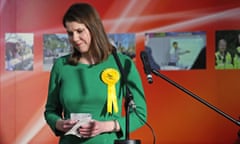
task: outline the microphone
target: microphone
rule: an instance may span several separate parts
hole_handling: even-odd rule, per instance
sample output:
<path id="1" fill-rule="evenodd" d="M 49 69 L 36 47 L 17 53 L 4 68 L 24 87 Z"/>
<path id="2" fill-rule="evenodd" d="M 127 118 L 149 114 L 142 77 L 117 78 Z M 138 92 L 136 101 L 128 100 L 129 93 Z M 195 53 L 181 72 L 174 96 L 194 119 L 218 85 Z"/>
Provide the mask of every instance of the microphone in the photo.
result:
<path id="1" fill-rule="evenodd" d="M 141 51 L 140 56 L 144 67 L 144 71 L 147 76 L 148 83 L 151 83 L 149 84 L 153 83 L 153 81 L 151 73 L 152 68 L 151 70 L 151 64 L 150 66 L 149 61 L 147 53 L 145 51 Z"/>

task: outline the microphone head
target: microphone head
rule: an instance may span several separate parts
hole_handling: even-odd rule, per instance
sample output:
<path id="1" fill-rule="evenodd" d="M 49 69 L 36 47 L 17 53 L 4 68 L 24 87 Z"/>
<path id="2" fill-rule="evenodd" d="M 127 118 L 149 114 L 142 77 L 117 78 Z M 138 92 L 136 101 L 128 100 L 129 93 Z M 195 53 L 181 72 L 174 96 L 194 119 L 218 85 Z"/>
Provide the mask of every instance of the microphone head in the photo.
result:
<path id="1" fill-rule="evenodd" d="M 149 62 L 148 56 L 146 52 L 147 51 L 141 51 L 140 54 L 141 59 L 143 64 L 144 70 L 144 71 L 147 76 L 148 83 L 151 83 L 149 84 L 153 83 L 152 75 L 151 74 L 151 69 L 152 71 L 151 66 Z"/>
<path id="2" fill-rule="evenodd" d="M 147 56 L 146 51 L 141 51 L 140 54 L 141 59 L 144 60 Z"/>
<path id="3" fill-rule="evenodd" d="M 141 50 L 140 55 L 144 68 L 144 70 L 147 75 L 151 73 L 151 67 L 149 62 L 148 55 L 146 52 L 147 51 L 142 51 Z"/>

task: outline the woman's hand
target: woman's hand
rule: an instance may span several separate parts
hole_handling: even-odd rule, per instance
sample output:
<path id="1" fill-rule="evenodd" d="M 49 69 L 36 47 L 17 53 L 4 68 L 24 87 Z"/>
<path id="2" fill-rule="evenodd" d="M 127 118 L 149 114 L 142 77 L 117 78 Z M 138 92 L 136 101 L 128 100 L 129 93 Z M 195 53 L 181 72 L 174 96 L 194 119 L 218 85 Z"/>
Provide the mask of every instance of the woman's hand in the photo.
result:
<path id="1" fill-rule="evenodd" d="M 79 134 L 85 138 L 92 137 L 93 137 L 102 133 L 108 132 L 112 132 L 116 129 L 117 130 L 119 130 L 119 125 L 117 122 L 117 128 L 115 128 L 115 124 L 114 121 L 103 121 L 91 120 L 88 124 L 82 125 L 78 130 Z"/>
<path id="2" fill-rule="evenodd" d="M 61 119 L 57 121 L 56 124 L 56 128 L 61 131 L 64 132 L 66 132 L 72 128 L 77 122 L 76 120 L 69 120 L 71 119 L 67 120 L 63 120 Z"/>

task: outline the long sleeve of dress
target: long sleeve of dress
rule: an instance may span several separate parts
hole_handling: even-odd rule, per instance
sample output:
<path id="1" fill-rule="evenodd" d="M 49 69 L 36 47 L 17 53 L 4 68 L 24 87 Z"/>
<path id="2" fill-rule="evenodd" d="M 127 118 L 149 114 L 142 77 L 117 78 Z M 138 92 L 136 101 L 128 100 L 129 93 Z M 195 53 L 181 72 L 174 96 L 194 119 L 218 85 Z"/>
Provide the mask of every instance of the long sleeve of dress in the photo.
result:
<path id="1" fill-rule="evenodd" d="M 60 82 L 58 78 L 59 76 L 59 65 L 56 63 L 53 67 L 51 72 L 50 75 L 49 85 L 48 92 L 47 102 L 45 106 L 45 110 L 44 114 L 46 121 L 49 125 L 50 127 L 57 136 L 62 134 L 62 132 L 58 131 L 55 126 L 56 125 L 56 121 L 62 118 L 62 108 L 59 99 L 59 92 Z"/>

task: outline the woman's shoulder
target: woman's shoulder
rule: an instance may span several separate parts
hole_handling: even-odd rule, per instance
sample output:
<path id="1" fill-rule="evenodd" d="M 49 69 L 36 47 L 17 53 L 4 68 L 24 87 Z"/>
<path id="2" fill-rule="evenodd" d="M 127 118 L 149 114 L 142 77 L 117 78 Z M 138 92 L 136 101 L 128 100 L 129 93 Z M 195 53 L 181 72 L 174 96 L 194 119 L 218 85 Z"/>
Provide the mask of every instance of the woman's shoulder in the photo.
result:
<path id="1" fill-rule="evenodd" d="M 55 62 L 60 63 L 66 63 L 70 55 L 66 55 L 56 58 L 54 62 L 57 63 Z"/>
<path id="2" fill-rule="evenodd" d="M 129 66 L 134 65 L 134 60 L 128 55 L 121 53 L 117 53 L 118 56 L 120 61 L 121 62 L 123 66 Z"/>
<path id="3" fill-rule="evenodd" d="M 120 59 L 123 60 L 131 60 L 130 56 L 127 55 L 119 52 L 117 54 Z"/>
<path id="4" fill-rule="evenodd" d="M 60 57 L 59 57 L 53 60 L 53 61 L 54 66 L 58 66 L 56 67 L 62 66 L 67 64 L 68 59 L 70 55 L 65 55 Z"/>

